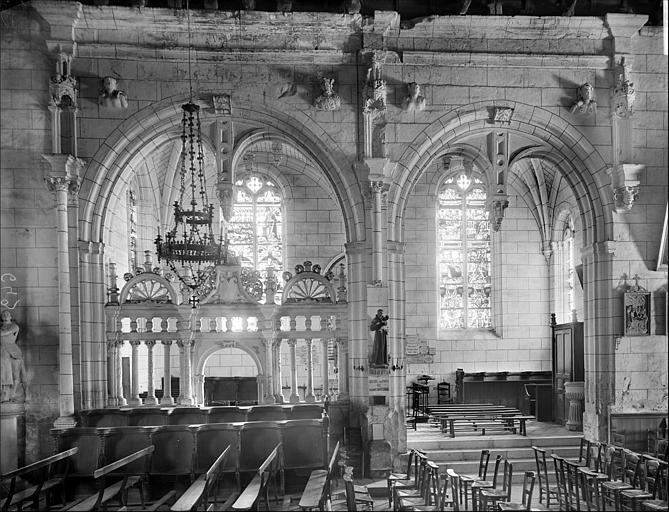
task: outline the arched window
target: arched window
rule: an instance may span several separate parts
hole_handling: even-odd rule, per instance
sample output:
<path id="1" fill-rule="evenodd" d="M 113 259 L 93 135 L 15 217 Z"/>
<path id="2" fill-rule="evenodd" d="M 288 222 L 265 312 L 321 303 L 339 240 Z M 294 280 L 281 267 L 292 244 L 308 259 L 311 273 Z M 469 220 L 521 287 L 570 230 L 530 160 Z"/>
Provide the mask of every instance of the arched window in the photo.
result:
<path id="1" fill-rule="evenodd" d="M 491 328 L 490 296 L 491 286 L 491 269 L 490 226 L 486 207 L 486 192 L 484 184 L 478 177 L 463 172 L 445 180 L 438 194 L 438 238 L 440 293 L 440 327 L 444 329 L 463 328 Z"/>
<path id="2" fill-rule="evenodd" d="M 229 248 L 239 257 L 241 265 L 245 267 L 250 267 L 260 272 L 261 280 L 265 281 L 267 269 L 272 268 L 279 284 L 283 266 L 283 226 L 282 199 L 279 188 L 270 177 L 254 172 L 242 176 L 236 182 L 235 200 L 233 205 L 232 216 L 228 229 Z"/>
<path id="3" fill-rule="evenodd" d="M 571 217 L 567 222 L 563 232 L 562 255 L 562 266 L 561 270 L 563 293 L 564 291 L 563 306 L 564 314 L 563 318 L 565 322 L 569 322 L 573 317 L 573 313 L 576 309 L 575 292 L 575 281 L 576 277 L 574 255 L 574 233 Z"/>

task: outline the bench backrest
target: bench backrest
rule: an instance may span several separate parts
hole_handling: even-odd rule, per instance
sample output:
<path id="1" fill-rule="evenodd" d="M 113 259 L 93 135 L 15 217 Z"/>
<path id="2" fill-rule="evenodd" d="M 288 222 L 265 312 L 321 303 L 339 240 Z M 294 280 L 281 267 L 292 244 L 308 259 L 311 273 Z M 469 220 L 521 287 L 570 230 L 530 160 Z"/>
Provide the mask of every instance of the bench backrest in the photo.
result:
<path id="1" fill-rule="evenodd" d="M 289 412 L 286 412 L 286 419 L 292 420 L 303 419 L 320 419 L 323 417 L 323 413 L 324 409 L 321 405 L 313 404 L 301 404 L 292 406 Z"/>
<path id="2" fill-rule="evenodd" d="M 60 452 L 41 460 L 0 475 L 0 480 L 4 480 L 20 476 L 22 477 L 27 474 L 47 467 L 60 461 L 73 456 L 79 452 L 78 446 L 70 449 Z"/>
<path id="3" fill-rule="evenodd" d="M 180 425 L 203 424 L 208 422 L 208 414 L 204 411 L 195 407 L 189 407 L 187 408 L 176 408 L 172 409 L 168 416 L 168 423 L 171 425 Z"/>
<path id="4" fill-rule="evenodd" d="M 151 437 L 152 427 L 127 427 L 117 427 L 105 429 L 103 433 L 104 439 L 104 454 L 103 463 L 118 460 L 145 448 L 152 445 Z M 122 473 L 136 474 L 141 473 L 144 469 L 145 460 L 136 460 L 123 469 Z"/>
<path id="5" fill-rule="evenodd" d="M 93 472 L 93 477 L 97 479 L 113 472 L 128 465 L 133 462 L 143 458 L 153 453 L 156 448 L 152 445 L 106 465 L 98 469 Z M 139 473 L 144 473 L 147 471 L 142 471 Z"/>
<path id="6" fill-rule="evenodd" d="M 260 406 L 251 408 L 248 413 L 246 421 L 252 422 L 253 421 L 278 421 L 287 419 L 286 412 L 282 406 Z"/>
<path id="7" fill-rule="evenodd" d="M 72 448 L 78 448 L 79 450 L 71 459 L 70 474 L 75 475 L 89 475 L 96 469 L 102 465 L 104 460 L 103 447 L 103 441 L 104 429 L 82 427 L 62 430 L 58 429 L 52 429 L 52 434 L 55 438 L 56 450 L 60 452 Z"/>
<path id="8" fill-rule="evenodd" d="M 208 408 L 207 413 L 209 423 L 242 422 L 247 420 L 248 410 L 233 406 L 213 406 Z"/>
<path id="9" fill-rule="evenodd" d="M 129 412 L 128 417 L 128 425 L 135 426 L 159 426 L 168 424 L 168 417 L 170 409 L 163 408 L 161 409 L 135 409 Z"/>

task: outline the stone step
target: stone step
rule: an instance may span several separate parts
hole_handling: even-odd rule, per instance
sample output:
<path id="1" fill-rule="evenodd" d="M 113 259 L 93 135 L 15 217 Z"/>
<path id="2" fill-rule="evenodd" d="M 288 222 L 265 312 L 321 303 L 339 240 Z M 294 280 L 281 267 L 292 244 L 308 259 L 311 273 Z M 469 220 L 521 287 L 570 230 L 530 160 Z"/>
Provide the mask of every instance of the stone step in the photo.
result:
<path id="1" fill-rule="evenodd" d="M 532 446 L 547 447 L 579 447 L 581 435 L 547 436 L 526 437 L 513 435 L 501 435 L 497 437 L 489 436 L 481 436 L 465 438 L 450 438 L 445 436 L 429 439 L 422 438 L 413 440 L 410 434 L 407 439 L 407 444 L 408 448 L 414 448 L 426 451 L 439 450 L 460 450 L 475 449 L 480 450 L 486 448 L 493 450 L 498 449 L 530 447 Z"/>
<path id="2" fill-rule="evenodd" d="M 436 462 L 475 462 L 477 465 L 480 459 L 481 449 L 431 450 L 426 450 L 427 458 Z M 534 452 L 531 447 L 501 447 L 491 449 L 489 464 L 494 464 L 495 456 L 500 455 L 510 460 L 521 459 L 534 459 Z M 549 456 L 552 452 L 564 457 L 571 458 L 578 457 L 579 451 L 579 446 L 541 446 L 546 450 L 547 458 L 547 463 L 553 463 Z"/>

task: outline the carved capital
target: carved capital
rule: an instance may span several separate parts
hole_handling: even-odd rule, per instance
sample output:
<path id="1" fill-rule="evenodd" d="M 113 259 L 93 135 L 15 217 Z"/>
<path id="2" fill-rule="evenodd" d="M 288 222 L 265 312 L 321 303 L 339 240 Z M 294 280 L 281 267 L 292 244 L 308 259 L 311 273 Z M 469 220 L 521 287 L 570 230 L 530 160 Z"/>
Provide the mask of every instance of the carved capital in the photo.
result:
<path id="1" fill-rule="evenodd" d="M 45 182 L 48 189 L 52 191 L 66 191 L 70 194 L 75 195 L 79 192 L 80 180 L 79 174 L 84 165 L 84 161 L 68 154 L 44 154 L 43 157 L 49 164 L 51 169 L 45 178 Z"/>
<path id="2" fill-rule="evenodd" d="M 639 196 L 639 188 L 637 184 L 633 186 L 621 186 L 615 188 L 613 194 L 616 211 L 620 213 L 631 210 L 634 204 L 637 200 Z"/>
<path id="3" fill-rule="evenodd" d="M 293 339 L 289 339 L 288 338 L 287 343 L 290 348 L 294 348 L 296 345 L 297 340 Z"/>
<path id="4" fill-rule="evenodd" d="M 171 346 L 173 342 L 171 341 L 173 340 L 161 340 L 161 343 L 166 346 Z"/>
<path id="5" fill-rule="evenodd" d="M 131 346 L 131 347 L 136 348 L 140 346 L 141 342 L 138 340 L 130 340 L 129 342 Z"/>
<path id="6" fill-rule="evenodd" d="M 156 345 L 156 341 L 154 340 L 146 340 L 145 343 L 146 346 L 149 351 L 153 350 L 154 346 Z"/>

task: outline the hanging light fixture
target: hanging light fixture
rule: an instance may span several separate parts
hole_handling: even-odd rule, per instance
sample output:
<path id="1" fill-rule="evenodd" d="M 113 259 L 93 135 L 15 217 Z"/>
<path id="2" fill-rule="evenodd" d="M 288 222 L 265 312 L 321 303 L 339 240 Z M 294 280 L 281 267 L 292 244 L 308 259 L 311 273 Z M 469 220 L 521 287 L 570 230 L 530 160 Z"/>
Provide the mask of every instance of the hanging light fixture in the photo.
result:
<path id="1" fill-rule="evenodd" d="M 180 191 L 179 200 L 174 203 L 174 224 L 172 229 L 166 233 L 164 242 L 159 232 L 155 242 L 158 261 L 165 261 L 183 284 L 190 289 L 194 297 L 199 289 L 207 280 L 212 268 L 227 261 L 227 246 L 222 237 L 216 242 L 213 230 L 214 205 L 209 203 L 204 168 L 204 153 L 201 133 L 200 106 L 193 102 L 193 96 L 191 66 L 191 35 L 189 1 L 186 1 L 189 45 L 188 51 L 189 101 L 182 106 L 182 145 L 180 169 Z M 190 195 L 190 202 L 186 205 L 188 191 Z"/>

